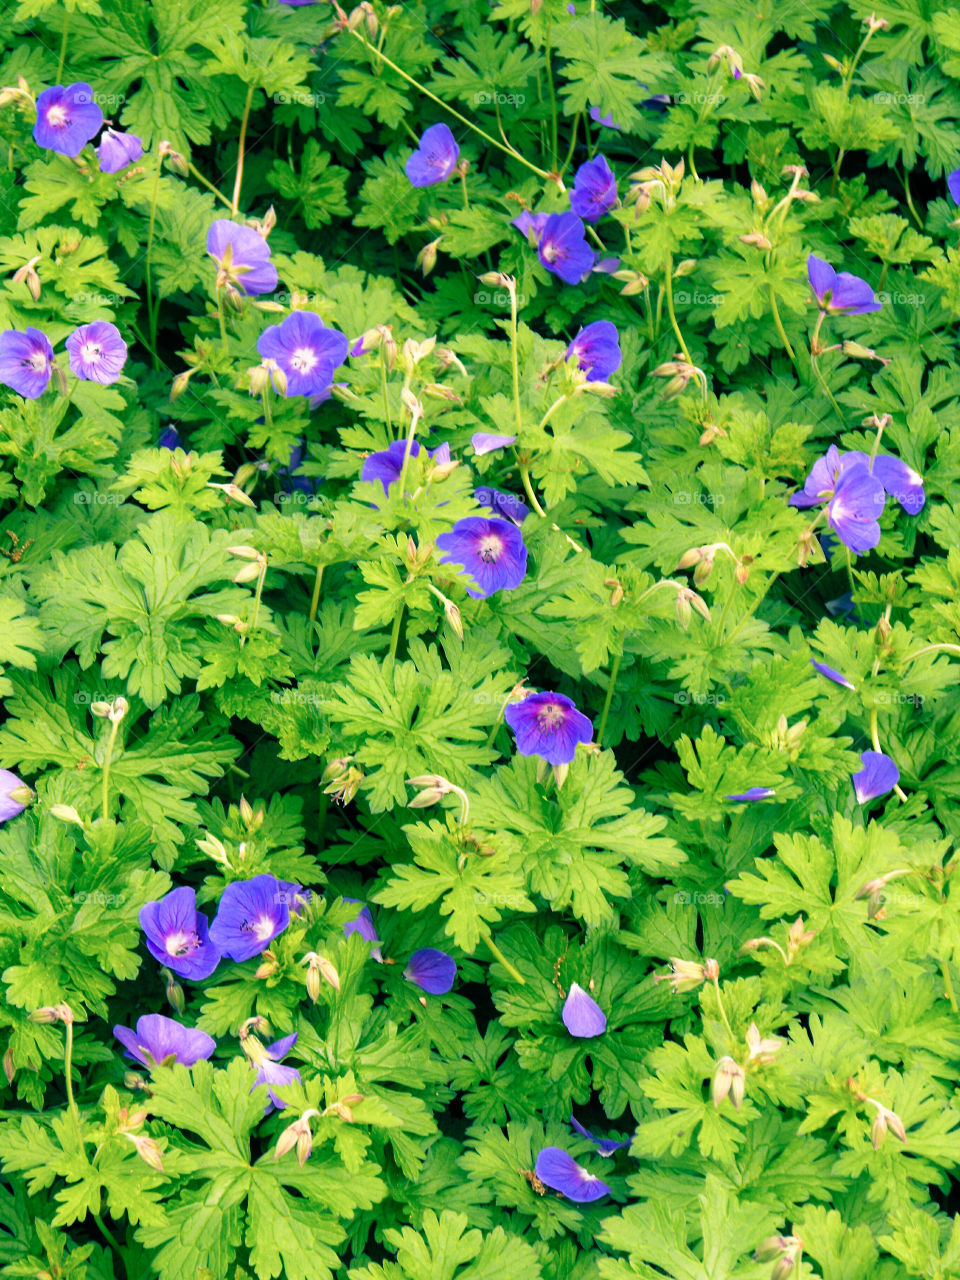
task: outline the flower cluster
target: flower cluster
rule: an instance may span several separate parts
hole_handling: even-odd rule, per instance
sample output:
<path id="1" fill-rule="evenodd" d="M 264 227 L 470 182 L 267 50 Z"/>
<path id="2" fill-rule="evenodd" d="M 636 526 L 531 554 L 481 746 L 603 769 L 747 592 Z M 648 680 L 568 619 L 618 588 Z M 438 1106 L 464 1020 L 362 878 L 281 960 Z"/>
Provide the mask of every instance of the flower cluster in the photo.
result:
<path id="1" fill-rule="evenodd" d="M 25 331 L 7 330 L 0 333 L 0 383 L 11 388 L 26 399 L 37 399 L 45 393 L 56 368 L 54 350 L 46 335 L 39 329 L 28 327 Z M 109 385 L 120 379 L 127 357 L 127 346 L 115 325 L 105 321 L 95 321 L 72 330 L 66 339 L 69 367 L 78 379 Z"/>

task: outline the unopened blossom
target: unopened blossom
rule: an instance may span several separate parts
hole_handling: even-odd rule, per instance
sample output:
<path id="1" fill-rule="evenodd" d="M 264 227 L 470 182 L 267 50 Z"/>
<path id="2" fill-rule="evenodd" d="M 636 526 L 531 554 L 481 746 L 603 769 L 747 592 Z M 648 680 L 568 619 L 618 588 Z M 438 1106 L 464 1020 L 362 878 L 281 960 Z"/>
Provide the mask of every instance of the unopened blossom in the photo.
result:
<path id="1" fill-rule="evenodd" d="M 53 86 L 44 90 L 37 99 L 37 117 L 32 134 L 38 146 L 71 157 L 76 157 L 87 143 L 96 135 L 103 123 L 103 112 L 95 101 L 92 87 L 88 83 L 81 82 L 66 86 Z"/>
<path id="2" fill-rule="evenodd" d="M 65 339 L 70 368 L 79 379 L 97 382 L 102 385 L 110 385 L 119 379 L 127 358 L 127 346 L 115 325 L 105 321 L 94 321 L 75 330 Z"/>
<path id="3" fill-rule="evenodd" d="M 295 311 L 280 324 L 267 328 L 257 341 L 257 351 L 263 358 L 273 360 L 284 376 L 283 394 L 287 397 L 303 396 L 312 397 L 320 395 L 331 386 L 335 369 L 347 358 L 349 341 L 344 334 L 334 328 L 326 327 L 319 315 L 308 311 Z"/>
<path id="4" fill-rule="evenodd" d="M 514 524 L 498 518 L 467 517 L 458 521 L 451 530 L 438 536 L 434 544 L 442 553 L 441 562 L 461 566 L 477 585 L 465 587 L 467 594 L 476 599 L 484 599 L 501 590 L 509 590 L 518 586 L 526 574 L 527 562 L 527 550 L 519 529 Z"/>
<path id="5" fill-rule="evenodd" d="M 237 962 L 245 961 L 263 952 L 271 942 L 289 926 L 290 911 L 281 883 L 271 874 L 261 874 L 247 881 L 233 882 L 226 887 L 221 897 L 216 916 L 210 928 L 210 939 L 222 954 Z"/>
<path id="6" fill-rule="evenodd" d="M 271 261 L 271 251 L 266 239 L 254 229 L 227 219 L 217 219 L 212 223 L 207 236 L 206 247 L 208 253 L 217 263 L 219 268 L 218 285 L 222 287 L 230 285 L 243 294 L 253 296 L 271 292 L 277 287 L 278 274 Z"/>
<path id="7" fill-rule="evenodd" d="M 575 1116 L 570 1115 L 570 1125 L 577 1134 L 595 1143 L 601 1156 L 612 1157 L 617 1150 L 628 1148 L 631 1144 L 631 1139 L 620 1140 L 597 1137 L 577 1120 Z"/>
<path id="8" fill-rule="evenodd" d="M 544 692 L 530 695 L 521 701 L 507 705 L 503 717 L 514 733 L 518 750 L 521 755 L 539 755 L 551 765 L 569 764 L 575 758 L 577 744 L 590 742 L 593 735 L 593 726 L 590 720 L 578 710 L 570 698 L 558 693 Z"/>
<path id="9" fill-rule="evenodd" d="M 449 127 L 443 123 L 437 123 L 426 129 L 421 136 L 418 146 L 406 162 L 405 172 L 412 185 L 420 188 L 435 185 L 445 181 L 452 175 L 459 157 L 459 147 Z"/>
<path id="10" fill-rule="evenodd" d="M 566 1151 L 556 1147 L 545 1147 L 538 1153 L 534 1171 L 535 1175 L 543 1185 L 564 1195 L 567 1199 L 579 1203 L 591 1202 L 609 1194 L 610 1188 L 606 1183 L 582 1167 Z"/>
<path id="11" fill-rule="evenodd" d="M 139 1017 L 135 1030 L 118 1025 L 113 1028 L 114 1035 L 125 1047 L 125 1056 L 137 1061 L 150 1068 L 177 1062 L 187 1067 L 210 1057 L 216 1048 L 216 1042 L 211 1036 L 196 1028 L 188 1028 L 175 1020 L 158 1014 Z"/>
<path id="12" fill-rule="evenodd" d="M 749 803 L 763 800 L 771 798 L 775 796 L 775 789 L 756 786 L 748 789 L 741 793 L 726 795 L 724 799 L 731 802 L 740 803 Z"/>
<path id="13" fill-rule="evenodd" d="M 210 938 L 207 917 L 197 910 L 195 891 L 189 887 L 180 887 L 169 892 L 163 899 L 145 904 L 139 912 L 139 923 L 144 931 L 147 948 L 160 963 L 180 976 L 195 981 L 203 980 L 212 974 L 220 960 L 220 952 Z"/>
<path id="14" fill-rule="evenodd" d="M 563 1006 L 562 1019 L 569 1033 L 576 1038 L 591 1038 L 604 1034 L 607 1024 L 606 1015 L 589 993 L 577 983 L 572 983 Z"/>
<path id="15" fill-rule="evenodd" d="M 835 683 L 849 690 L 855 690 L 856 686 L 840 673 L 831 667 L 814 659 L 810 659 L 810 663 L 821 675 Z"/>
<path id="16" fill-rule="evenodd" d="M 456 964 L 450 956 L 438 949 L 426 948 L 417 951 L 411 956 L 404 970 L 404 977 L 430 994 L 438 995 L 445 994 L 451 990 L 456 976 Z"/>
<path id="17" fill-rule="evenodd" d="M 143 155 L 142 140 L 134 134 L 120 132 L 108 127 L 102 135 L 97 150 L 99 168 L 103 172 L 112 174 L 120 171 L 139 160 Z"/>
<path id="18" fill-rule="evenodd" d="M 838 272 L 826 261 L 812 254 L 808 258 L 807 268 L 810 286 L 822 310 L 830 314 L 862 314 L 881 310 L 882 303 L 877 299 L 871 286 L 863 279 L 847 272 Z"/>
<path id="19" fill-rule="evenodd" d="M 15 330 L 6 330 L 0 334 L 0 383 L 11 388 L 26 399 L 38 399 L 49 386 L 53 365 L 53 348 L 43 332 L 33 327 L 27 327 L 23 333 Z"/>
<path id="20" fill-rule="evenodd" d="M 575 175 L 574 186 L 570 193 L 570 204 L 572 211 L 588 223 L 595 223 L 616 204 L 618 199 L 616 179 L 605 156 L 599 155 L 580 166 Z"/>
<path id="21" fill-rule="evenodd" d="M 606 381 L 620 366 L 622 362 L 618 331 L 612 322 L 600 319 L 582 328 L 567 348 L 566 359 L 576 357 L 578 366 L 591 381 Z"/>

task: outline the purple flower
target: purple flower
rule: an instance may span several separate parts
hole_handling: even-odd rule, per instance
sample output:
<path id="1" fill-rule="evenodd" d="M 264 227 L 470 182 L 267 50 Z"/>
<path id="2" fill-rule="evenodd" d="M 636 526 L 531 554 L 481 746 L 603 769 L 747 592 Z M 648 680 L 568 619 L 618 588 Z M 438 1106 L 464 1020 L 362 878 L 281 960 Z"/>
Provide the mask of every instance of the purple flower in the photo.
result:
<path id="1" fill-rule="evenodd" d="M 606 381 L 620 366 L 622 362 L 618 332 L 613 322 L 601 320 L 592 323 L 581 329 L 566 350 L 566 360 L 576 356 L 579 368 L 583 370 L 590 381 Z"/>
<path id="2" fill-rule="evenodd" d="M 23 334 L 13 329 L 0 333 L 0 383 L 10 387 L 26 399 L 38 399 L 44 392 L 50 382 L 54 350 L 44 334 L 36 328 L 28 327 Z"/>
<path id="3" fill-rule="evenodd" d="M 418 986 L 427 993 L 437 995 L 445 994 L 451 990 L 456 974 L 456 965 L 452 958 L 445 953 L 435 949 L 427 948 L 416 951 L 410 958 L 404 971 L 404 977 Z"/>
<path id="4" fill-rule="evenodd" d="M 838 273 L 826 261 L 811 254 L 808 258 L 807 268 L 810 286 L 822 310 L 832 314 L 862 314 L 880 310 L 882 305 L 867 282 L 852 274 L 844 272 Z"/>
<path id="5" fill-rule="evenodd" d="M 618 131 L 623 131 L 622 126 L 614 121 L 612 111 L 603 116 L 598 105 L 590 108 L 590 118 L 599 125 Z"/>
<path id="6" fill-rule="evenodd" d="M 595 1000 L 578 983 L 573 983 L 570 987 L 562 1009 L 562 1019 L 566 1028 L 571 1035 L 578 1038 L 592 1038 L 603 1034 L 606 1030 L 607 1022 L 606 1016 Z"/>
<path id="7" fill-rule="evenodd" d="M 862 805 L 891 791 L 899 783 L 900 772 L 894 761 L 883 753 L 871 750 L 861 754 L 862 769 L 852 777 L 857 802 Z"/>
<path id="8" fill-rule="evenodd" d="M 361 909 L 353 920 L 346 923 L 343 927 L 344 936 L 348 937 L 354 933 L 358 933 L 363 939 L 374 944 L 371 948 L 371 954 L 378 963 L 384 963 L 379 939 L 369 907 L 352 898 L 344 898 L 343 902 L 360 905 Z"/>
<path id="9" fill-rule="evenodd" d="M 534 1172 L 537 1178 L 546 1186 L 561 1193 L 572 1202 L 585 1203 L 599 1199 L 610 1192 L 608 1185 L 582 1167 L 565 1151 L 556 1147 L 546 1147 L 537 1154 Z"/>
<path id="10" fill-rule="evenodd" d="M 251 1091 L 258 1085 L 266 1083 L 271 1104 L 278 1109 L 284 1109 L 287 1104 L 273 1093 L 273 1088 L 301 1082 L 301 1077 L 297 1069 L 280 1065 L 284 1057 L 290 1052 L 297 1040 L 299 1034 L 295 1032 L 258 1051 L 256 1057 L 257 1073 Z M 268 1105 L 266 1113 L 272 1108 Z"/>
<path id="11" fill-rule="evenodd" d="M 544 212 L 533 214 L 524 209 L 516 218 L 511 221 L 511 225 L 517 228 L 528 240 L 532 238 L 534 243 L 538 242 L 550 215 Z"/>
<path id="12" fill-rule="evenodd" d="M 573 212 L 589 223 L 597 222 L 618 202 L 616 177 L 602 154 L 580 166 L 575 175 L 574 186 L 570 193 L 570 205 Z"/>
<path id="13" fill-rule="evenodd" d="M 724 797 L 725 800 L 738 803 L 745 803 L 754 802 L 774 797 L 775 795 L 775 790 L 771 788 L 757 787 L 752 787 L 743 793 L 728 795 Z"/>
<path id="14" fill-rule="evenodd" d="M 74 330 L 66 340 L 70 368 L 80 380 L 90 380 L 107 386 L 117 381 L 121 375 L 127 356 L 127 346 L 116 327 L 112 323 L 104 321 L 93 321 Z"/>
<path id="15" fill-rule="evenodd" d="M 911 515 L 917 515 L 926 503 L 922 477 L 901 460 L 888 455 L 878 455 L 873 461 L 871 471 L 874 477 L 879 480 L 887 494 L 892 497 Z M 853 456 L 862 457 L 868 460 L 866 454 L 854 454 Z"/>
<path id="16" fill-rule="evenodd" d="M 406 175 L 413 186 L 420 188 L 431 186 L 446 181 L 452 174 L 459 158 L 459 147 L 449 127 L 443 123 L 438 123 L 425 130 L 421 137 L 418 148 L 408 159 L 405 168 Z"/>
<path id="17" fill-rule="evenodd" d="M 286 929 L 290 920 L 290 911 L 281 884 L 271 874 L 261 874 L 247 881 L 235 882 L 227 885 L 220 900 L 216 917 L 210 929 L 210 939 L 221 953 L 238 962 L 247 960 L 263 952 L 272 940 Z"/>
<path id="18" fill-rule="evenodd" d="M 489 508 L 495 516 L 505 518 L 510 520 L 519 527 L 530 513 L 530 509 L 517 496 L 486 487 L 479 487 L 474 492 L 474 497 L 478 504 Z"/>
<path id="19" fill-rule="evenodd" d="M 854 552 L 861 553 L 876 546 L 880 538 L 879 516 L 885 506 L 885 494 L 882 482 L 869 471 L 863 454 L 840 454 L 835 446 L 830 446 L 826 455 L 815 463 L 805 483 L 803 491 L 790 499 L 790 505 L 802 508 L 828 501 L 828 522 L 843 544 Z"/>
<path id="20" fill-rule="evenodd" d="M 7 770 L 0 770 L 0 823 L 5 822 L 19 815 L 25 809 L 26 805 L 11 797 L 11 792 L 17 791 L 22 788 L 26 790 L 26 784 L 13 773 Z"/>
<path id="21" fill-rule="evenodd" d="M 361 472 L 361 480 L 370 482 L 380 481 L 385 494 L 388 495 L 390 486 L 399 480 L 407 447 L 406 439 L 391 442 L 387 449 L 373 453 L 364 460 Z M 418 457 L 421 450 L 420 443 L 415 440 L 410 445 L 410 458 Z"/>
<path id="22" fill-rule="evenodd" d="M 155 959 L 181 977 L 197 981 L 207 978 L 212 974 L 220 960 L 220 954 L 209 934 L 207 918 L 197 910 L 194 888 L 180 887 L 169 892 L 163 899 L 145 904 L 139 912 L 139 924 L 144 931 L 147 948 Z"/>
<path id="23" fill-rule="evenodd" d="M 947 183 L 950 194 L 956 204 L 960 205 L 960 168 L 950 173 L 947 179 Z"/>
<path id="24" fill-rule="evenodd" d="M 83 82 L 65 86 L 54 86 L 42 91 L 37 100 L 37 117 L 32 136 L 39 146 L 70 157 L 77 157 L 85 144 L 96 135 L 103 123 L 103 113 L 94 100 L 93 87 Z"/>
<path id="25" fill-rule="evenodd" d="M 855 690 L 856 686 L 840 673 L 827 665 L 811 658 L 810 662 L 819 673 L 834 682 L 850 690 Z"/>
<path id="26" fill-rule="evenodd" d="M 477 587 L 466 586 L 467 595 L 475 599 L 485 599 L 502 589 L 512 589 L 518 586 L 525 576 L 527 564 L 527 550 L 517 526 L 498 518 L 468 517 L 457 522 L 451 531 L 439 535 L 435 541 L 436 548 L 445 553 L 441 558 L 441 563 L 450 563 L 461 566 L 477 583 Z"/>
<path id="27" fill-rule="evenodd" d="M 277 271 L 270 261 L 271 251 L 267 241 L 254 229 L 227 219 L 217 219 L 212 223 L 207 236 L 206 247 L 208 253 L 217 263 L 219 268 L 218 285 L 232 284 L 242 294 L 252 296 L 272 292 L 279 282 Z"/>
<path id="28" fill-rule="evenodd" d="M 180 440 L 179 433 L 176 427 L 172 425 L 168 425 L 161 433 L 157 442 L 157 447 L 167 449 L 173 451 L 180 446 Z"/>
<path id="29" fill-rule="evenodd" d="M 578 284 L 592 269 L 596 257 L 586 242 L 583 222 L 574 212 L 550 214 L 546 222 L 538 244 L 538 256 L 542 265 L 569 284 Z"/>
<path id="30" fill-rule="evenodd" d="M 125 1047 L 125 1056 L 135 1060 L 150 1068 L 177 1062 L 186 1067 L 190 1067 L 200 1060 L 209 1059 L 216 1047 L 216 1041 L 210 1036 L 197 1028 L 188 1028 L 173 1019 L 156 1014 L 139 1017 L 135 1030 L 118 1025 L 113 1028 L 114 1035 Z"/>
<path id="31" fill-rule="evenodd" d="M 571 1126 L 577 1134 L 595 1143 L 601 1156 L 612 1157 L 617 1150 L 628 1148 L 631 1144 L 631 1139 L 619 1140 L 599 1138 L 577 1121 L 575 1116 L 571 1114 L 570 1121 Z"/>
<path id="32" fill-rule="evenodd" d="M 471 438 L 471 443 L 477 457 L 507 447 L 518 439 L 516 435 L 501 435 L 493 433 L 477 432 Z"/>
<path id="33" fill-rule="evenodd" d="M 119 172 L 141 158 L 143 154 L 142 140 L 131 133 L 124 133 L 108 128 L 103 133 L 97 150 L 99 167 L 102 172 L 111 173 Z"/>
<path id="34" fill-rule="evenodd" d="M 549 692 L 530 694 L 520 702 L 507 705 L 503 717 L 514 733 L 520 755 L 539 755 L 551 765 L 569 764 L 574 759 L 577 744 L 590 742 L 593 734 L 592 722 L 577 710 L 571 699 L 561 694 Z"/>
<path id="35" fill-rule="evenodd" d="M 335 370 L 346 358 L 349 345 L 348 339 L 336 329 L 325 327 L 320 317 L 310 311 L 295 311 L 279 325 L 268 327 L 257 341 L 257 350 L 262 357 L 273 359 L 286 376 L 287 384 L 284 394 L 288 397 L 299 396 L 317 396 L 330 388 Z"/>

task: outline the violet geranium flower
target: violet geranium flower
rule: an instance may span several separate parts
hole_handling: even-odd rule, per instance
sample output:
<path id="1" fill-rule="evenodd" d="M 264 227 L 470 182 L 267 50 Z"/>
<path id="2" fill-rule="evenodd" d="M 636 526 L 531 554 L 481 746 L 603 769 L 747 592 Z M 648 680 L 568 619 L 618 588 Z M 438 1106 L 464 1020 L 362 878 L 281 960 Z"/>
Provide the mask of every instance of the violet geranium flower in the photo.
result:
<path id="1" fill-rule="evenodd" d="M 95 102 L 92 86 L 82 82 L 66 86 L 53 86 L 44 90 L 37 99 L 37 117 L 32 134 L 38 146 L 71 157 L 76 157 L 87 143 L 96 135 L 103 123 L 103 112 Z"/>
<path id="2" fill-rule="evenodd" d="M 876 297 L 871 286 L 863 279 L 847 272 L 838 272 L 826 261 L 812 254 L 808 258 L 807 266 L 809 283 L 821 309 L 830 314 L 862 314 L 881 310 L 882 304 Z"/>
<path id="3" fill-rule="evenodd" d="M 254 229 L 227 219 L 217 219 L 211 224 L 206 241 L 207 252 L 217 262 L 219 269 L 218 286 L 231 285 L 243 294 L 251 296 L 272 292 L 278 284 L 278 273 L 270 260 L 271 251 L 267 241 Z"/>
<path id="4" fill-rule="evenodd" d="M 527 550 L 519 529 L 514 524 L 498 518 L 467 517 L 458 521 L 451 530 L 438 536 L 434 544 L 442 552 L 441 563 L 450 563 L 461 566 L 477 583 L 476 587 L 466 586 L 467 594 L 475 599 L 486 599 L 497 591 L 516 588 L 525 577 L 527 564 Z"/>
<path id="5" fill-rule="evenodd" d="M 153 957 L 179 976 L 196 981 L 203 980 L 212 974 L 220 960 L 220 953 L 210 937 L 207 918 L 197 910 L 195 891 L 189 887 L 180 887 L 169 892 L 163 899 L 145 904 L 139 912 L 139 923 L 144 932 L 147 947 Z"/>
<path id="6" fill-rule="evenodd" d="M 826 455 L 815 463 L 805 482 L 804 489 L 789 500 L 793 507 L 804 508 L 827 501 L 828 524 L 844 545 L 854 552 L 861 553 L 876 547 L 880 538 L 879 517 L 885 505 L 884 487 L 879 478 L 871 473 L 864 459 L 865 455 L 840 454 L 835 446 L 830 446 Z"/>
<path id="7" fill-rule="evenodd" d="M 102 172 L 111 174 L 121 171 L 138 160 L 143 156 L 142 139 L 131 133 L 123 133 L 108 127 L 101 137 L 97 150 L 99 168 Z"/>
<path id="8" fill-rule="evenodd" d="M 108 385 L 117 381 L 121 375 L 127 356 L 127 346 L 115 325 L 105 321 L 93 321 L 74 330 L 66 340 L 70 368 L 78 378 Z"/>
<path id="9" fill-rule="evenodd" d="M 389 495 L 389 489 L 400 477 L 407 445 L 407 440 L 392 441 L 386 449 L 375 452 L 365 459 L 361 471 L 361 480 L 371 482 L 380 481 L 385 494 Z M 449 445 L 443 444 L 427 455 L 439 463 L 449 462 Z M 421 451 L 421 445 L 415 439 L 410 446 L 410 458 L 417 458 Z"/>
<path id="10" fill-rule="evenodd" d="M 618 202 L 616 178 L 604 156 L 599 154 L 595 159 L 586 162 L 577 170 L 570 196 L 570 208 L 586 222 L 593 223 L 598 221 Z"/>
<path id="11" fill-rule="evenodd" d="M 517 439 L 517 435 L 505 435 L 483 432 L 477 432 L 471 436 L 471 444 L 477 457 L 506 447 L 514 443 Z"/>
<path id="12" fill-rule="evenodd" d="M 295 1082 L 301 1083 L 300 1072 L 295 1068 L 281 1065 L 283 1058 L 290 1052 L 297 1040 L 299 1034 L 295 1032 L 265 1047 L 258 1043 L 249 1045 L 245 1050 L 251 1062 L 258 1070 L 251 1090 L 262 1083 L 267 1085 L 270 1104 L 277 1109 L 284 1109 L 287 1104 L 273 1093 L 273 1087 L 281 1087 Z M 266 1112 L 272 1108 L 268 1104 Z M 253 1042 L 256 1037 L 249 1037 Z"/>
<path id="13" fill-rule="evenodd" d="M 774 789 L 756 786 L 748 788 L 745 792 L 724 796 L 725 800 L 736 803 L 750 803 L 772 798 L 776 794 Z"/>
<path id="14" fill-rule="evenodd" d="M 619 132 L 623 132 L 623 127 L 614 121 L 612 110 L 605 115 L 601 115 L 601 110 L 599 106 L 595 106 L 590 108 L 589 114 L 591 119 L 601 126 L 609 128 Z"/>
<path id="15" fill-rule="evenodd" d="M 810 659 L 811 665 L 822 675 L 833 682 L 849 690 L 855 690 L 856 686 L 840 673 L 826 664 L 820 662 L 814 659 Z"/>
<path id="16" fill-rule="evenodd" d="M 524 209 L 516 218 L 511 221 L 511 225 L 515 227 L 529 240 L 536 244 L 542 234 L 550 215 L 545 212 L 533 214 Z"/>
<path id="17" fill-rule="evenodd" d="M 596 1145 L 600 1155 L 611 1158 L 617 1150 L 628 1148 L 631 1144 L 631 1139 L 621 1140 L 598 1138 L 578 1121 L 575 1116 L 571 1114 L 570 1125 L 577 1134 L 588 1139 Z"/>
<path id="18" fill-rule="evenodd" d="M 125 1056 L 137 1061 L 149 1068 L 178 1063 L 189 1068 L 200 1060 L 209 1059 L 216 1047 L 216 1040 L 197 1028 L 187 1028 L 175 1020 L 159 1014 L 151 1014 L 139 1018 L 135 1030 L 118 1025 L 113 1028 L 114 1035 L 125 1047 Z"/>
<path id="19" fill-rule="evenodd" d="M 406 162 L 405 172 L 413 187 L 423 188 L 446 181 L 452 174 L 459 158 L 459 147 L 449 127 L 443 123 L 437 123 L 426 129 L 422 135 L 417 149 Z"/>
<path id="20" fill-rule="evenodd" d="M 263 952 L 272 940 L 286 929 L 290 921 L 290 911 L 280 882 L 271 874 L 261 874 L 247 881 L 233 882 L 226 887 L 221 897 L 216 916 L 210 928 L 210 939 L 222 954 L 237 962 L 245 961 Z"/>
<path id="21" fill-rule="evenodd" d="M 346 358 L 350 343 L 345 335 L 336 329 L 325 327 L 319 315 L 308 311 L 295 311 L 279 325 L 271 326 L 262 333 L 257 343 L 257 350 L 262 357 L 274 360 L 286 377 L 285 397 L 301 396 L 312 397 L 321 394 L 331 386 L 334 371 Z"/>
<path id="22" fill-rule="evenodd" d="M 453 959 L 442 951 L 430 948 L 426 948 L 417 951 L 411 956 L 404 970 L 404 977 L 418 986 L 429 994 L 440 995 L 448 993 L 452 988 L 456 975 L 456 965 Z"/>
<path id="23" fill-rule="evenodd" d="M 871 465 L 868 455 L 855 451 L 846 456 L 863 460 L 872 474 L 882 485 L 887 495 L 893 497 L 908 514 L 917 515 L 925 504 L 925 494 L 922 476 L 901 460 L 889 455 L 876 455 Z"/>
<path id="24" fill-rule="evenodd" d="M 504 712 L 504 719 L 514 733 L 518 752 L 522 755 L 539 755 L 551 765 L 569 764 L 574 758 L 578 743 L 591 742 L 594 728 L 590 720 L 577 709 L 571 699 L 559 693 L 543 692 L 529 695 L 520 702 L 508 705 Z"/>
<path id="25" fill-rule="evenodd" d="M 474 497 L 479 505 L 489 508 L 495 516 L 510 520 L 519 527 L 530 513 L 530 509 L 519 498 L 512 494 L 502 492 L 493 488 L 479 487 L 474 492 Z"/>
<path id="26" fill-rule="evenodd" d="M 0 770 L 0 823 L 6 822 L 22 813 L 26 807 L 26 803 L 21 803 L 21 798 L 25 801 L 29 796 L 29 790 L 24 782 L 13 773 L 7 770 Z"/>
<path id="27" fill-rule="evenodd" d="M 361 937 L 372 944 L 370 954 L 379 963 L 384 963 L 379 939 L 369 907 L 354 898 L 344 898 L 343 902 L 360 905 L 360 910 L 354 919 L 343 926 L 343 933 L 346 938 L 357 932 Z"/>
<path id="28" fill-rule="evenodd" d="M 866 751 L 861 754 L 861 761 L 863 768 L 852 777 L 857 802 L 861 805 L 886 794 L 896 786 L 900 777 L 900 770 L 893 760 L 882 752 L 874 751 Z"/>
<path id="29" fill-rule="evenodd" d="M 956 204 L 960 205 L 960 167 L 949 174 L 947 180 L 948 189 L 952 198 Z"/>
<path id="30" fill-rule="evenodd" d="M 0 383 L 10 387 L 26 399 L 37 399 L 45 392 L 50 381 L 52 371 L 53 349 L 48 339 L 39 329 L 29 327 L 22 333 L 12 329 L 0 333 Z"/>
<path id="31" fill-rule="evenodd" d="M 567 348 L 566 360 L 576 356 L 579 367 L 591 381 L 606 381 L 620 366 L 622 362 L 618 331 L 612 322 L 600 319 L 582 328 Z"/>
<path id="32" fill-rule="evenodd" d="M 590 1173 L 580 1165 L 565 1151 L 556 1147 L 545 1147 L 537 1155 L 534 1172 L 539 1181 L 551 1189 L 559 1192 L 572 1201 L 579 1203 L 592 1202 L 610 1193 L 610 1188 L 605 1182 Z"/>
<path id="33" fill-rule="evenodd" d="M 168 425 L 161 433 L 157 441 L 157 447 L 173 451 L 181 445 L 179 433 L 176 427 L 172 425 Z"/>
<path id="34" fill-rule="evenodd" d="M 550 214 L 545 224 L 538 245 L 538 257 L 543 266 L 569 284 L 578 284 L 593 268 L 596 256 L 585 240 L 584 224 L 575 212 Z"/>
<path id="35" fill-rule="evenodd" d="M 573 983 L 570 987 L 562 1009 L 562 1019 L 566 1028 L 571 1035 L 577 1038 L 593 1038 L 606 1032 L 607 1020 L 604 1012 L 588 992 L 577 983 Z"/>

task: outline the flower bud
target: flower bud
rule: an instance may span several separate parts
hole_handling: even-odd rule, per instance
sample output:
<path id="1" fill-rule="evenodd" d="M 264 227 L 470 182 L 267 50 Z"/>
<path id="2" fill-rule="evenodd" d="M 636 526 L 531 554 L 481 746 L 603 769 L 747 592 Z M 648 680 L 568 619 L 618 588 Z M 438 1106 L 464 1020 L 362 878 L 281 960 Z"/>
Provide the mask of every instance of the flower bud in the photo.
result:
<path id="1" fill-rule="evenodd" d="M 3 1056 L 2 1062 L 4 1075 L 7 1081 L 8 1085 L 12 1085 L 15 1075 L 15 1070 L 12 1046 L 8 1046 Z"/>
<path id="2" fill-rule="evenodd" d="M 457 636 L 462 641 L 464 637 L 464 633 L 461 612 L 454 602 L 448 599 L 444 603 L 444 612 L 447 621 Z"/>
<path id="3" fill-rule="evenodd" d="M 133 1143 L 139 1156 L 152 1168 L 159 1172 L 163 1172 L 163 1165 L 159 1146 L 155 1139 L 145 1135 L 127 1133 L 123 1135 Z"/>
<path id="4" fill-rule="evenodd" d="M 180 373 L 173 378 L 169 397 L 170 401 L 174 401 L 180 397 L 186 390 L 188 386 L 189 380 L 195 371 L 194 369 L 189 369 Z"/>
<path id="5" fill-rule="evenodd" d="M 34 301 L 39 301 L 41 292 L 41 282 L 35 270 L 35 264 L 41 259 L 38 255 L 25 264 L 14 273 L 13 280 L 17 283 L 25 283 Z"/>
<path id="6" fill-rule="evenodd" d="M 421 249 L 416 256 L 415 265 L 420 268 L 424 277 L 428 276 L 436 265 L 438 247 L 444 237 L 440 236 L 430 242 Z"/>
<path id="7" fill-rule="evenodd" d="M 711 1091 L 712 1100 L 715 1107 L 719 1107 L 721 1101 L 729 1094 L 735 1109 L 739 1111 L 744 1097 L 745 1089 L 745 1074 L 742 1067 L 731 1057 L 725 1056 L 719 1061 L 714 1076 Z"/>
<path id="8" fill-rule="evenodd" d="M 165 995 L 168 1002 L 175 1012 L 182 1015 L 185 1009 L 185 996 L 183 988 L 171 971 L 164 968 L 161 973 L 165 980 Z"/>
<path id="9" fill-rule="evenodd" d="M 263 959 L 255 972 L 255 978 L 265 980 L 276 975 L 279 971 L 279 962 L 271 952 L 268 951 L 263 953 Z"/>
<path id="10" fill-rule="evenodd" d="M 232 581 L 237 584 L 241 584 L 253 581 L 259 577 L 262 566 L 255 563 L 247 563 L 242 566 L 233 577 Z"/>
<path id="11" fill-rule="evenodd" d="M 61 804 L 55 804 L 50 807 L 49 813 L 58 820 L 78 826 L 82 828 L 84 824 L 82 819 L 76 809 L 72 806 Z"/>
<path id="12" fill-rule="evenodd" d="M 251 508 L 255 507 L 255 503 L 251 499 L 241 488 L 232 482 L 225 484 L 221 483 L 209 482 L 207 487 L 215 488 L 222 491 L 227 499 L 240 503 Z"/>

